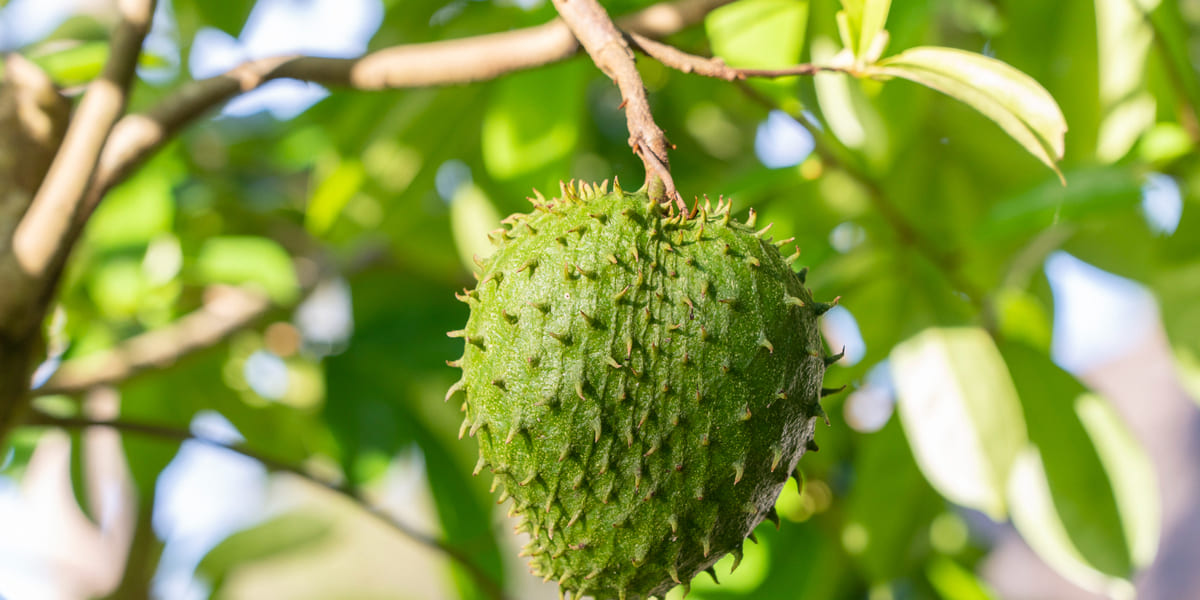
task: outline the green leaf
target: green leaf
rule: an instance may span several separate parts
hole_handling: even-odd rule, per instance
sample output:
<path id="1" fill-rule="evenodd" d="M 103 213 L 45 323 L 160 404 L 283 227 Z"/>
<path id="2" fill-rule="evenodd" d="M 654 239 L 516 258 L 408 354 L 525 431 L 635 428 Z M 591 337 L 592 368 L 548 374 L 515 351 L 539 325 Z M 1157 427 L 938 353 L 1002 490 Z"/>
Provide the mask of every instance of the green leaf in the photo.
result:
<path id="1" fill-rule="evenodd" d="M 38 428 L 18 428 L 9 434 L 4 440 L 0 441 L 0 476 L 7 477 L 15 480 L 19 480 L 45 430 Z"/>
<path id="2" fill-rule="evenodd" d="M 838 13 L 837 17 L 844 47 L 851 49 L 857 59 L 870 63 L 874 61 L 882 50 L 882 43 L 886 42 L 886 38 L 880 42 L 875 41 L 881 33 L 886 35 L 884 28 L 891 5 L 891 0 L 841 0 L 844 9 Z M 876 48 L 871 47 L 877 44 L 881 45 Z"/>
<path id="3" fill-rule="evenodd" d="M 455 243 L 462 263 L 467 271 L 478 270 L 475 259 L 487 259 L 495 249 L 489 238 L 489 233 L 500 226 L 500 216 L 485 193 L 477 185 L 462 185 L 451 200 L 451 222 Z"/>
<path id="4" fill-rule="evenodd" d="M 1139 143 L 1137 155 L 1145 162 L 1160 168 L 1192 152 L 1195 144 L 1186 130 L 1179 123 L 1158 123 L 1148 130 Z"/>
<path id="5" fill-rule="evenodd" d="M 1057 163 L 1062 158 L 1067 125 L 1061 111 L 1052 96 L 1034 79 L 1005 63 L 982 55 L 956 49 L 936 47 L 916 47 L 887 58 L 865 70 L 866 75 L 904 78 L 942 92 L 967 104 L 995 122 L 1029 152 L 1061 176 Z"/>
<path id="6" fill-rule="evenodd" d="M 173 154 L 165 154 L 154 159 L 128 180 L 109 192 L 102 203 L 98 206 L 87 227 L 87 244 L 103 249 L 144 245 L 163 233 L 173 229 L 175 217 L 173 188 L 182 174 L 182 166 Z"/>
<path id="7" fill-rule="evenodd" d="M 1037 296 L 1025 290 L 1014 287 L 1005 287 L 994 296 L 994 309 L 1000 333 L 1004 339 L 1018 341 L 1048 353 L 1050 350 L 1052 338 L 1052 324 L 1051 317 L 1046 307 Z"/>
<path id="8" fill-rule="evenodd" d="M 1162 270 L 1150 282 L 1159 301 L 1164 329 L 1171 343 L 1174 360 L 1182 386 L 1196 402 L 1200 404 L 1200 303 L 1195 302 L 1200 290 L 1200 260 L 1194 260 Z"/>
<path id="9" fill-rule="evenodd" d="M 901 421 L 920 468 L 933 487 L 949 500 L 1000 519 L 1006 515 L 1005 488 L 1014 459 L 1027 442 L 1025 425 L 1016 391 L 1000 354 L 986 332 L 977 328 L 927 329 L 894 348 L 890 359 L 892 375 L 896 385 Z"/>
<path id="10" fill-rule="evenodd" d="M 481 138 L 484 164 L 489 174 L 501 180 L 516 178 L 555 164 L 568 156 L 578 143 L 586 96 L 583 92 L 586 72 L 584 63 L 573 62 L 507 76 L 498 82 L 483 119 Z"/>
<path id="11" fill-rule="evenodd" d="M 776 68 L 791 66 L 799 61 L 805 38 L 809 4 L 806 0 L 741 0 L 710 12 L 705 20 L 705 27 L 714 55 L 735 67 Z"/>
<path id="12" fill-rule="evenodd" d="M 884 171 L 889 158 L 890 144 L 888 126 L 863 89 L 863 81 L 843 73 L 819 73 L 812 79 L 822 116 L 829 129 L 841 143 L 861 154 L 869 165 L 879 171 Z M 819 63 L 834 62 L 837 50 L 833 41 L 823 36 L 815 36 L 811 45 L 813 60 Z"/>
<path id="13" fill-rule="evenodd" d="M 931 560 L 926 567 L 926 575 L 934 588 L 944 600 L 994 600 L 998 597 L 975 574 L 947 557 L 940 556 Z"/>
<path id="14" fill-rule="evenodd" d="M 452 287 L 435 285 L 406 269 L 374 272 L 358 278 L 353 288 L 356 330 L 346 351 L 325 361 L 330 402 L 323 407 L 324 417 L 337 441 L 343 470 L 354 485 L 368 480 L 397 453 L 416 444 L 424 455 L 430 488 L 445 538 L 463 549 L 498 581 L 503 579 L 501 554 L 494 527 L 494 499 L 489 495 L 487 478 L 470 476 L 478 455 L 476 445 L 457 439 L 461 412 L 447 409 L 442 397 L 455 376 L 444 360 L 461 352 L 461 346 L 443 332 L 461 325 L 466 316 L 464 307 L 451 299 Z M 454 565 L 455 582 L 463 599 L 486 598 L 485 594 Z"/>
<path id="15" fill-rule="evenodd" d="M 255 0 L 192 0 L 191 4 L 193 4 L 207 24 L 217 28 L 234 37 L 238 36 L 255 4 Z"/>
<path id="16" fill-rule="evenodd" d="M 1054 505 L 1054 498 L 1048 484 L 1041 455 L 1035 447 L 1027 447 L 1014 464 L 1009 493 L 1014 497 L 1012 520 L 1024 539 L 1047 564 L 1072 581 L 1089 589 L 1105 592 L 1116 598 L 1132 598 L 1132 587 L 1124 579 L 1107 577 L 1091 568 L 1073 545 Z"/>
<path id="17" fill-rule="evenodd" d="M 305 224 L 307 229 L 315 235 L 319 236 L 327 232 L 336 221 L 347 204 L 362 187 L 366 173 L 362 162 L 354 158 L 343 158 L 337 162 L 317 184 L 309 200 L 305 214 Z"/>
<path id="18" fill-rule="evenodd" d="M 109 46 L 107 41 L 90 41 L 71 45 L 66 48 L 54 52 L 31 57 L 33 61 L 44 70 L 58 84 L 64 86 L 73 86 L 85 83 L 99 75 L 109 54 Z"/>
<path id="19" fill-rule="evenodd" d="M 978 234 L 986 239 L 1029 234 L 1055 225 L 1081 220 L 1087 217 L 1136 206 L 1141 200 L 1142 178 L 1130 168 L 1113 166 L 1084 169 L 1068 172 L 1065 177 L 1069 184 L 1065 187 L 1052 179 L 1030 190 L 1004 199 L 993 205 L 979 226 Z"/>
<path id="20" fill-rule="evenodd" d="M 46 44 L 42 47 L 56 48 L 52 51 L 31 53 L 30 59 L 47 73 L 58 86 L 67 87 L 82 85 L 96 78 L 101 72 L 109 54 L 109 44 L 106 38 L 98 40 L 56 40 L 54 44 Z M 156 68 L 171 64 L 171 60 L 163 56 L 144 50 L 137 61 L 140 67 Z"/>
<path id="21" fill-rule="evenodd" d="M 251 564 L 302 550 L 326 540 L 332 531 L 331 525 L 327 519 L 311 514 L 295 512 L 284 514 L 233 534 L 212 548 L 201 560 L 196 568 L 196 572 L 212 584 L 212 596 L 216 597 L 226 580 L 238 569 Z"/>
<path id="22" fill-rule="evenodd" d="M 1120 159 L 1131 149 L 1141 135 L 1155 123 L 1156 103 L 1154 97 L 1145 87 L 1146 64 L 1154 33 L 1148 19 L 1144 18 L 1134 0 L 1095 0 L 1097 30 L 1097 56 L 1099 64 L 1099 97 L 1104 115 L 1098 133 L 1096 156 L 1100 162 L 1111 163 Z"/>
<path id="23" fill-rule="evenodd" d="M 853 472 L 860 481 L 871 484 L 853 486 L 844 503 L 846 512 L 843 539 L 862 543 L 858 545 L 847 545 L 847 552 L 853 556 L 872 582 L 886 582 L 902 576 L 913 566 L 907 558 L 915 555 L 917 542 L 936 513 L 940 503 L 935 493 L 924 481 L 906 441 L 898 419 L 893 418 L 878 432 L 864 436 L 858 440 Z M 905 514 L 905 518 L 897 519 L 896 514 Z"/>
<path id="24" fill-rule="evenodd" d="M 1191 398 L 1200 405 L 1200 355 L 1184 345 L 1176 345 L 1173 349 L 1174 359 L 1181 385 Z"/>
<path id="25" fill-rule="evenodd" d="M 1046 354 L 1016 343 L 1006 343 L 1000 348 L 1016 383 L 1027 420 L 1032 448 L 1023 453 L 1009 485 L 1009 499 L 1016 528 L 1043 560 L 1075 583 L 1101 593 L 1125 590 L 1136 570 L 1152 562 L 1159 539 L 1160 506 L 1154 469 L 1145 451 L 1132 437 L 1106 401 L 1088 392 L 1079 382 L 1051 362 Z"/>
<path id="26" fill-rule="evenodd" d="M 106 261 L 91 270 L 86 283 L 89 295 L 103 316 L 114 319 L 128 319 L 135 316 L 142 301 L 150 286 L 147 281 L 139 260 L 128 257 L 122 257 Z"/>
<path id="27" fill-rule="evenodd" d="M 275 301 L 282 304 L 292 302 L 298 294 L 298 284 L 290 256 L 277 242 L 266 238 L 247 236 L 213 237 L 204 243 L 197 257 L 197 270 L 200 280 L 206 283 L 249 284 L 259 287 Z"/>

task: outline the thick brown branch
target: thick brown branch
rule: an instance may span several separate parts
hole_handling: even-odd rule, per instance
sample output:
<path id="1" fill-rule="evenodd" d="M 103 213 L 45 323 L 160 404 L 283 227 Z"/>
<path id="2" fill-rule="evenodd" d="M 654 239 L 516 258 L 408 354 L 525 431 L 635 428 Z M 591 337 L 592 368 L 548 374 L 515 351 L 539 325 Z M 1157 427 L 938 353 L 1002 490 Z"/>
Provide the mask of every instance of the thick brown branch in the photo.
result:
<path id="1" fill-rule="evenodd" d="M 123 179 L 178 132 L 209 111 L 233 97 L 275 79 L 287 78 L 366 90 L 407 88 L 459 84 L 491 79 L 509 72 L 537 67 L 570 58 L 580 46 L 563 21 L 557 19 L 539 26 L 461 39 L 399 46 L 378 51 L 354 60 L 305 57 L 277 57 L 248 62 L 223 75 L 186 84 L 147 113 L 128 115 L 117 124 L 102 156 L 97 179 L 86 204 L 89 211 L 99 202 L 105 192 Z M 625 30 L 659 38 L 698 23 L 710 11 L 733 0 L 678 0 L 649 7 L 618 20 Z"/>
<path id="2" fill-rule="evenodd" d="M 13 246 L 14 256 L 21 269 L 33 279 L 48 284 L 56 261 L 65 256 L 76 215 L 80 210 L 91 182 L 103 147 L 111 130 L 124 111 L 129 90 L 145 36 L 148 32 L 156 0 L 120 0 L 117 4 L 120 14 L 120 20 L 112 36 L 109 56 L 100 76 L 89 85 L 67 130 L 62 145 L 26 214 L 16 229 Z"/>
<path id="3" fill-rule="evenodd" d="M 731 67 L 718 57 L 711 58 L 694 55 L 640 34 L 631 32 L 627 36 L 632 45 L 668 67 L 684 72 L 731 81 L 752 78 L 776 78 L 794 76 L 814 75 L 823 71 L 838 72 L 845 70 L 839 67 L 818 65 L 806 63 L 779 69 L 756 69 Z"/>
<path id="4" fill-rule="evenodd" d="M 81 417 L 61 417 L 34 410 L 26 424 L 32 426 L 47 426 L 67 429 L 108 428 L 119 432 L 148 436 L 181 443 L 191 441 L 232 452 L 255 460 L 271 471 L 290 474 L 349 499 L 382 523 L 390 527 L 405 537 L 428 547 L 442 552 L 465 568 L 475 581 L 494 599 L 503 600 L 503 592 L 496 582 L 464 552 L 442 540 L 428 536 L 395 519 L 376 507 L 354 487 L 325 480 L 310 473 L 302 468 L 271 457 L 243 446 L 227 444 L 207 437 L 196 435 L 187 430 L 161 425 L 116 419 L 104 420 Z"/>
<path id="5" fill-rule="evenodd" d="M 48 75 L 33 63 L 17 54 L 12 54 L 4 58 L 4 75 L 0 85 L 0 291 L 0 336 L 27 336 L 39 310 L 28 301 L 27 294 L 18 293 L 33 287 L 34 281 L 11 256 L 11 243 L 17 224 L 21 221 L 45 175 L 61 143 L 69 118 L 71 102 L 60 94 Z"/>
<path id="6" fill-rule="evenodd" d="M 645 163 L 647 187 L 653 197 L 661 194 L 663 199 L 674 201 L 679 210 L 686 212 L 687 208 L 669 173 L 668 144 L 664 133 L 654 120 L 644 85 L 636 66 L 635 57 L 624 37 L 602 6 L 595 0 L 553 0 L 554 5 L 562 18 L 597 66 L 616 83 L 621 93 L 630 136 L 629 144 Z M 663 187 L 659 191 L 656 181 Z"/>

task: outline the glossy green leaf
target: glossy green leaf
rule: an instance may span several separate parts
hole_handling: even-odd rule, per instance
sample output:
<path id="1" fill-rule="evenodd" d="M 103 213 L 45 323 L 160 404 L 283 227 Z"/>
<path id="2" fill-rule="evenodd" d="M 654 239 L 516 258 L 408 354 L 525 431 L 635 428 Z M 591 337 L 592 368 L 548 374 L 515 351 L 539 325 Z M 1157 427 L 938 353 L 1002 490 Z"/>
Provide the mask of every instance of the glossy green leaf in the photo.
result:
<path id="1" fill-rule="evenodd" d="M 1156 470 L 1146 450 L 1125 426 L 1121 417 L 1105 399 L 1093 394 L 1085 394 L 1077 399 L 1075 406 L 1076 412 L 1099 454 L 1100 459 L 1111 480 L 1133 566 L 1138 569 L 1147 567 L 1155 560 L 1161 531 L 1161 500 L 1159 496 Z"/>
<path id="2" fill-rule="evenodd" d="M 1045 354 L 1014 342 L 1002 346 L 1003 354 L 1017 384 L 1028 425 L 1032 449 L 1023 454 L 1008 491 L 1015 526 L 1040 557 L 1066 577 L 1083 586 L 1104 593 L 1126 589 L 1135 572 L 1153 561 L 1159 538 L 1160 502 L 1154 469 L 1142 447 L 1134 440 L 1110 406 L 1052 363 Z"/>
<path id="3" fill-rule="evenodd" d="M 293 512 L 280 515 L 231 535 L 211 549 L 200 561 L 195 573 L 211 584 L 213 596 L 219 597 L 219 593 L 225 582 L 240 568 L 262 561 L 301 551 L 327 540 L 332 532 L 331 524 L 324 518 L 311 514 Z"/>
<path id="4" fill-rule="evenodd" d="M 258 287 L 278 303 L 287 303 L 295 299 L 299 290 L 296 276 L 290 255 L 276 242 L 267 238 L 246 236 L 214 237 L 206 241 L 198 253 L 196 268 L 199 279 L 206 283 L 247 284 Z"/>
<path id="5" fill-rule="evenodd" d="M 1171 346 L 1180 381 L 1194 401 L 1200 404 L 1200 303 L 1195 302 L 1200 290 L 1200 260 L 1183 263 L 1161 271 L 1149 282 L 1159 301 L 1163 323 Z"/>
<path id="6" fill-rule="evenodd" d="M 870 166 L 880 171 L 884 170 L 889 160 L 890 143 L 888 127 L 877 109 L 872 104 L 864 90 L 862 81 L 844 73 L 820 73 L 813 78 L 818 104 L 831 133 L 844 145 L 862 155 Z M 811 47 L 813 60 L 819 63 L 827 63 L 835 60 L 837 50 L 832 41 L 824 37 L 814 37 Z"/>
<path id="7" fill-rule="evenodd" d="M 587 64 L 576 62 L 515 74 L 498 82 L 483 119 L 481 138 L 484 164 L 491 176 L 504 180 L 528 174 L 561 161 L 573 151 L 579 139 L 582 122 L 585 96 L 583 90 Z"/>
<path id="8" fill-rule="evenodd" d="M 242 29 L 257 0 L 190 0 L 190 4 L 194 5 L 208 25 L 215 27 L 236 38 Z"/>
<path id="9" fill-rule="evenodd" d="M 149 167 L 140 171 L 134 176 L 108 193 L 89 222 L 87 232 L 87 242 L 97 248 L 106 249 L 143 245 L 173 228 L 176 213 L 174 200 L 173 187 L 181 177 L 182 170 L 176 158 L 168 153 L 152 161 Z"/>
<path id="10" fill-rule="evenodd" d="M 362 187 L 366 174 L 363 163 L 356 159 L 344 158 L 337 162 L 317 184 L 309 200 L 305 215 L 305 223 L 308 230 L 318 236 L 326 233 L 335 222 L 353 197 Z"/>
<path id="11" fill-rule="evenodd" d="M 107 39 L 89 40 L 70 39 L 72 40 L 57 40 L 54 45 L 48 44 L 44 46 L 54 50 L 32 53 L 30 59 L 40 67 L 60 86 L 69 87 L 85 84 L 99 76 L 109 56 L 109 44 Z M 139 66 L 153 68 L 170 64 L 170 59 L 150 51 L 144 51 L 139 57 L 138 62 Z"/>
<path id="12" fill-rule="evenodd" d="M 1025 425 L 1016 391 L 1002 358 L 986 331 L 974 328 L 927 329 L 893 349 L 890 359 L 892 376 L 896 386 L 900 417 L 917 462 L 926 478 L 947 499 L 967 507 L 979 510 L 996 519 L 1004 518 L 1007 510 L 1004 492 L 1014 458 L 1027 442 Z"/>
<path id="13" fill-rule="evenodd" d="M 883 49 L 882 45 L 887 39 L 876 40 L 881 33 L 887 36 L 884 28 L 891 5 L 891 0 L 840 0 L 844 10 L 838 14 L 839 28 L 842 33 L 843 45 L 851 50 L 858 59 L 872 63 Z"/>
<path id="14" fill-rule="evenodd" d="M 462 185 L 451 200 L 451 222 L 455 243 L 464 268 L 468 271 L 478 270 L 477 260 L 487 259 L 495 249 L 489 238 L 489 233 L 501 226 L 499 214 L 485 193 L 477 185 Z"/>
<path id="15" fill-rule="evenodd" d="M 805 0 L 742 0 L 715 10 L 705 18 L 705 28 L 714 54 L 732 66 L 743 67 L 778 68 L 794 65 L 798 62 L 804 44 L 809 3 Z"/>
<path id="16" fill-rule="evenodd" d="M 887 58 L 864 71 L 869 75 L 904 78 L 942 92 L 967 104 L 995 122 L 1029 152 L 1061 176 L 1057 164 L 1064 154 L 1064 138 L 1067 128 L 1064 116 L 1054 99 L 1036 80 L 1002 61 L 962 50 L 936 47 L 916 47 Z"/>
<path id="17" fill-rule="evenodd" d="M 979 234 L 987 239 L 1023 235 L 1057 225 L 1070 223 L 1136 206 L 1141 200 L 1142 178 L 1131 169 L 1124 167 L 1100 167 L 1069 171 L 1065 175 L 1068 185 L 1064 187 L 1057 181 L 1048 180 L 1029 190 L 1002 200 L 992 206 L 979 226 Z"/>
<path id="18" fill-rule="evenodd" d="M 1034 295 L 1024 290 L 1012 287 L 1001 289 L 994 299 L 995 312 L 1001 336 L 1007 340 L 1018 341 L 1047 353 L 1050 351 L 1052 335 L 1052 320 L 1046 306 Z"/>
<path id="19" fill-rule="evenodd" d="M 458 440 L 459 412 L 443 401 L 445 390 L 453 381 L 453 372 L 444 362 L 462 350 L 444 333 L 465 321 L 464 306 L 453 300 L 453 288 L 436 284 L 407 272 L 392 270 L 359 279 L 354 288 L 356 331 L 346 351 L 325 361 L 329 397 L 339 400 L 327 402 L 321 411 L 337 443 L 342 470 L 354 485 L 378 476 L 396 454 L 415 445 L 422 453 L 439 522 L 446 538 L 469 554 L 498 581 L 503 579 L 501 555 L 494 528 L 494 499 L 488 495 L 488 478 L 470 475 L 478 456 L 476 445 Z M 487 598 L 458 567 L 453 567 L 454 580 L 463 599 Z M 396 290 L 402 290 L 399 303 Z"/>
<path id="20" fill-rule="evenodd" d="M 1108 163 L 1117 161 L 1131 149 L 1141 135 L 1155 122 L 1156 104 L 1154 96 L 1144 88 L 1147 59 L 1154 35 L 1151 25 L 1142 15 L 1136 0 L 1095 0 L 1097 26 L 1099 74 L 1099 94 L 1104 116 L 1099 129 L 1096 156 L 1102 162 Z"/>
<path id="21" fill-rule="evenodd" d="M 76 44 L 55 52 L 34 56 L 33 61 L 50 75 L 59 85 L 70 86 L 86 83 L 98 76 L 107 59 L 109 52 L 107 41 L 89 41 Z"/>
<path id="22" fill-rule="evenodd" d="M 7 477 L 18 481 L 42 436 L 43 430 L 32 428 L 25 428 L 16 430 L 0 443 L 0 476 Z"/>
<path id="23" fill-rule="evenodd" d="M 914 459 L 898 419 L 892 418 L 885 427 L 858 440 L 858 455 L 854 464 L 854 476 L 873 483 L 869 486 L 856 486 L 844 501 L 846 514 L 842 537 L 846 550 L 864 570 L 870 582 L 887 582 L 901 576 L 914 566 L 909 559 L 918 555 L 919 532 L 924 530 L 937 511 L 936 493 L 926 484 Z M 897 519 L 896 514 L 904 514 L 907 518 Z"/>
<path id="24" fill-rule="evenodd" d="M 139 261 L 132 258 L 120 258 L 103 263 L 88 274 L 87 287 L 91 297 L 102 314 L 111 318 L 126 319 L 134 317 L 149 287 Z"/>
<path id="25" fill-rule="evenodd" d="M 1177 123 L 1158 123 L 1148 130 L 1139 143 L 1137 153 L 1142 160 L 1158 167 L 1163 167 L 1171 162 L 1189 154 L 1193 150 L 1195 143 L 1185 129 Z"/>
<path id="26" fill-rule="evenodd" d="M 1010 493 L 1013 497 L 1012 521 L 1024 539 L 1047 564 L 1072 581 L 1087 588 L 1105 593 L 1115 598 L 1132 598 L 1132 586 L 1123 579 L 1106 576 L 1089 566 L 1086 560 L 1073 545 L 1054 505 L 1054 498 L 1048 484 L 1041 455 L 1035 447 L 1029 447 L 1023 451 L 1015 463 L 1010 484 Z"/>
<path id="27" fill-rule="evenodd" d="M 931 560 L 925 570 L 926 575 L 933 587 L 944 600 L 996 600 L 997 597 L 979 577 L 956 562 L 946 557 L 938 557 Z"/>

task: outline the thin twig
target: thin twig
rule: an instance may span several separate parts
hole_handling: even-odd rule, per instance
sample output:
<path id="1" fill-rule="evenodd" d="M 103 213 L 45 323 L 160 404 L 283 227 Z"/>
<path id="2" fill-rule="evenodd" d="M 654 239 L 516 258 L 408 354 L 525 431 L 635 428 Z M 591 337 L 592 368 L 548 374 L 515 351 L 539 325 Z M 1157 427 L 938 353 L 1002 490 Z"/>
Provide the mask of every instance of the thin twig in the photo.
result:
<path id="1" fill-rule="evenodd" d="M 688 53 L 668 44 L 663 43 L 631 31 L 626 37 L 636 48 L 668 67 L 687 73 L 733 81 L 751 78 L 774 78 L 815 75 L 820 72 L 842 72 L 846 70 L 841 67 L 806 63 L 778 69 L 756 69 L 732 67 L 718 57 L 704 57 Z"/>
<path id="2" fill-rule="evenodd" d="M 150 25 L 157 0 L 118 0 L 117 5 L 121 19 L 112 35 L 109 57 L 99 77 L 90 83 L 66 132 L 63 142 L 27 212 L 17 227 L 13 241 L 14 257 L 24 272 L 41 283 L 50 283 L 48 274 L 66 254 L 76 216 L 80 211 L 94 174 L 103 147 L 114 125 L 123 113 L 143 42 Z"/>
<path id="3" fill-rule="evenodd" d="M 466 569 L 492 599 L 503 600 L 504 594 L 497 582 L 461 550 L 440 539 L 426 535 L 395 519 L 371 503 L 353 486 L 324 480 L 296 466 L 243 446 L 228 444 L 175 427 L 117 419 L 97 419 L 57 416 L 34 410 L 25 424 L 31 426 L 46 426 L 67 429 L 107 428 L 124 433 L 129 433 L 168 440 L 180 443 L 190 441 L 225 450 L 253 459 L 271 471 L 291 474 L 317 486 L 344 496 L 379 521 L 406 537 L 418 543 L 443 553 Z"/>
<path id="4" fill-rule="evenodd" d="M 814 146 L 819 156 L 828 163 L 837 165 L 867 188 L 869 198 L 879 212 L 895 231 L 902 242 L 915 248 L 943 272 L 949 281 L 978 305 L 982 294 L 973 284 L 961 276 L 952 256 L 942 251 L 926 236 L 919 231 L 891 201 L 883 188 L 858 165 L 835 152 L 834 142 L 802 112 L 793 110 L 788 113 L 807 130 L 814 139 Z M 628 37 L 636 47 L 665 65 L 682 72 L 740 82 L 751 77 L 773 78 L 802 75 L 814 75 L 821 72 L 846 72 L 846 68 L 840 66 L 805 64 L 779 69 L 747 69 L 731 67 L 719 58 L 707 58 L 691 54 L 669 45 L 631 32 Z M 769 109 L 783 110 L 776 102 L 747 85 L 739 83 L 739 87 L 753 100 Z"/>
<path id="5" fill-rule="evenodd" d="M 505 32 L 429 43 L 402 45 L 377 51 L 356 59 L 338 59 L 294 56 L 274 57 L 247 62 L 222 75 L 186 84 L 146 112 L 127 116 L 117 124 L 101 158 L 97 182 L 88 196 L 86 211 L 90 211 L 111 187 L 124 180 L 127 176 L 180 131 L 227 100 L 275 79 L 287 78 L 335 86 L 367 90 L 407 88 L 460 84 L 491 79 L 506 73 L 545 65 L 574 56 L 580 45 L 562 20 L 557 19 L 542 25 Z M 667 36 L 700 22 L 709 12 L 733 0 L 677 0 L 654 5 L 617 20 L 624 30 L 654 37 Z"/>
<path id="6" fill-rule="evenodd" d="M 552 0 L 561 17 L 600 70 L 616 83 L 621 93 L 630 137 L 629 144 L 645 165 L 647 187 L 652 197 L 673 201 L 681 212 L 687 212 L 687 207 L 669 172 L 668 142 L 663 131 L 654 120 L 644 85 L 636 67 L 634 55 L 622 34 L 601 5 L 595 0 Z M 656 181 L 662 184 L 661 192 L 655 185 Z"/>

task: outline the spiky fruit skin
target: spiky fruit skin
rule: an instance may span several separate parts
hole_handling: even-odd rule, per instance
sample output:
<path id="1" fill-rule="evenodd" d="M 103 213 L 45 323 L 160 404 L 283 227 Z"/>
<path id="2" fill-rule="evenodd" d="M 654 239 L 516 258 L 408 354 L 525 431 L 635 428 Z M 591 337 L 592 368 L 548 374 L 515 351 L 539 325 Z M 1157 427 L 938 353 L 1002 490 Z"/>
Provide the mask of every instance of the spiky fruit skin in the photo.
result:
<path id="1" fill-rule="evenodd" d="M 478 437 L 481 458 L 477 470 L 489 469 L 532 540 L 526 548 L 534 573 L 558 581 L 564 590 L 604 600 L 661 597 L 732 551 L 739 555 L 746 536 L 768 516 L 789 474 L 812 441 L 825 365 L 816 319 L 827 305 L 817 304 L 774 244 L 747 225 L 731 220 L 728 205 L 691 216 L 669 214 L 645 196 L 583 185 L 525 215 L 513 216 L 496 253 L 483 264 L 476 289 L 463 295 L 471 309 L 464 336 L 463 379 L 450 391 L 466 390 L 464 432 Z"/>

